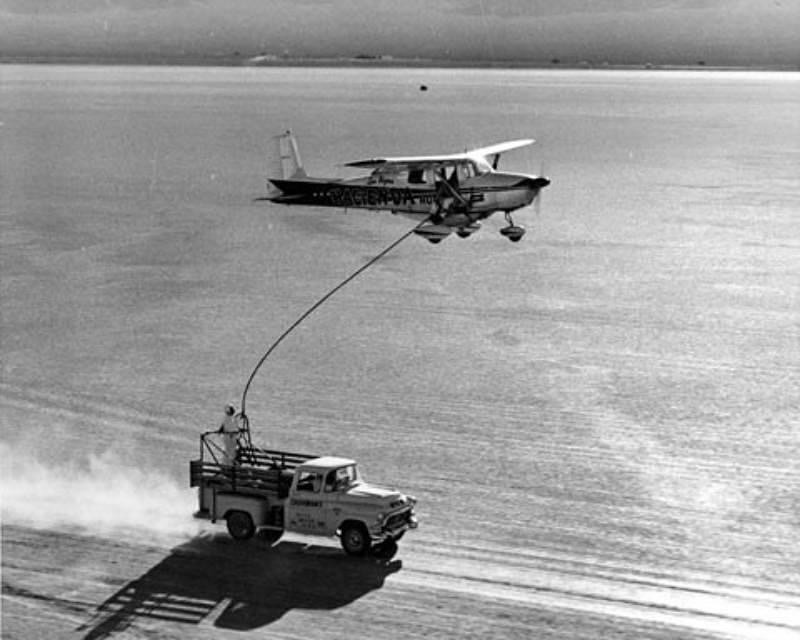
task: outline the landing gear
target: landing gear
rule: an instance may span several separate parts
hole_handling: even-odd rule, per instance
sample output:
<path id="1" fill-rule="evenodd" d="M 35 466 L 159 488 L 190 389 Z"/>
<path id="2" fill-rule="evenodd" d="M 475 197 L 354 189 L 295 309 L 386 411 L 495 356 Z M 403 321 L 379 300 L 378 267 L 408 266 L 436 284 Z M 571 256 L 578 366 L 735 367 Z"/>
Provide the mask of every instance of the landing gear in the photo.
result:
<path id="1" fill-rule="evenodd" d="M 468 238 L 473 233 L 481 228 L 480 222 L 475 221 L 471 221 L 468 225 L 457 228 L 456 234 L 461 238 Z"/>
<path id="2" fill-rule="evenodd" d="M 525 228 L 519 225 L 515 225 L 511 216 L 510 212 L 505 212 L 505 218 L 509 225 L 510 226 L 505 227 L 500 230 L 501 234 L 513 242 L 519 242 L 525 234 L 526 232 Z"/>

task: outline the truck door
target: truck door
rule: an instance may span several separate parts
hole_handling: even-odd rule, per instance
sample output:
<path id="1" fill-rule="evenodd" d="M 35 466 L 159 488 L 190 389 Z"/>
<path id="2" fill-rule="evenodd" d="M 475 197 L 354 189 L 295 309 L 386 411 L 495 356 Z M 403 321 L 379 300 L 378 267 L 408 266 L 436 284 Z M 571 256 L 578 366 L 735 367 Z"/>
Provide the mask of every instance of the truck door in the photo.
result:
<path id="1" fill-rule="evenodd" d="M 299 470 L 296 484 L 294 490 L 290 494 L 287 507 L 286 530 L 304 534 L 327 534 L 327 525 L 328 515 L 322 495 L 322 473 L 309 470 Z"/>
<path id="2" fill-rule="evenodd" d="M 355 465 L 351 464 L 331 470 L 325 476 L 323 492 L 323 500 L 325 507 L 330 534 L 334 534 L 343 520 L 349 519 L 354 515 L 352 506 L 348 507 L 347 496 L 347 490 L 358 481 L 358 473 Z"/>
<path id="3" fill-rule="evenodd" d="M 335 533 L 338 528 L 341 521 L 345 516 L 344 511 L 340 503 L 341 499 L 340 485 L 337 476 L 338 470 L 331 470 L 325 476 L 323 491 L 323 499 L 326 505 L 327 523 L 328 528 L 331 535 Z"/>

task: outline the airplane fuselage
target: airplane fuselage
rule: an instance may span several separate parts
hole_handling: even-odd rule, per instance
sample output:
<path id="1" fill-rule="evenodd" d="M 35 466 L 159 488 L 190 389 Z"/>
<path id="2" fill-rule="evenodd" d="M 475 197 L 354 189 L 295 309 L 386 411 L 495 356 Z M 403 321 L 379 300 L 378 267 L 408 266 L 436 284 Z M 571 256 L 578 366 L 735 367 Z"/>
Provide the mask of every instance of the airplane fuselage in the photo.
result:
<path id="1" fill-rule="evenodd" d="M 426 217 L 435 213 L 442 199 L 433 185 L 398 184 L 386 181 L 380 181 L 371 176 L 349 180 L 332 181 L 309 178 L 303 179 L 269 180 L 277 192 L 269 198 L 277 203 L 379 210 L 386 210 L 415 217 Z M 470 205 L 460 217 L 457 210 L 448 213 L 448 222 L 455 225 L 461 222 L 456 218 L 463 217 L 465 223 L 483 218 L 497 211 L 509 212 L 530 205 L 542 185 L 536 184 L 537 179 L 522 174 L 500 173 L 491 173 L 466 180 L 459 184 L 458 192 Z"/>

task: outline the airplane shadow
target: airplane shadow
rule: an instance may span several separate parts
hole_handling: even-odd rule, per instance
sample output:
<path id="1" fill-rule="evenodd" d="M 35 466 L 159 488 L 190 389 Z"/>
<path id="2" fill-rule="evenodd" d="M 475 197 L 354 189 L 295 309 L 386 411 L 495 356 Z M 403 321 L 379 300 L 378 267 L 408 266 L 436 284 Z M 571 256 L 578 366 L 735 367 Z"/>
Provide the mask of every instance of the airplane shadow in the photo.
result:
<path id="1" fill-rule="evenodd" d="M 96 640 L 124 630 L 139 619 L 148 619 L 195 625 L 214 614 L 214 626 L 236 630 L 249 630 L 271 624 L 294 608 L 332 610 L 353 602 L 371 591 L 382 587 L 387 576 L 400 570 L 402 562 L 347 558 L 341 550 L 286 542 L 272 548 L 273 537 L 260 536 L 246 543 L 239 543 L 222 534 L 201 536 L 172 550 L 171 554 L 140 577 L 129 582 L 99 606 L 92 620 L 77 630 L 86 631 L 85 640 Z"/>

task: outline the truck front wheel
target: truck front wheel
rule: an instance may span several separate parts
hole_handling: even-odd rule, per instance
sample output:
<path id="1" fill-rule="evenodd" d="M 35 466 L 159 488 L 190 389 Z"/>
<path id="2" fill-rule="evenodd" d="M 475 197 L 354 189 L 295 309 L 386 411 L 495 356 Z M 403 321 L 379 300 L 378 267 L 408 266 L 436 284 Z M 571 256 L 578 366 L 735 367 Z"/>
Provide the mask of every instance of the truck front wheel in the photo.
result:
<path id="1" fill-rule="evenodd" d="M 371 541 L 368 533 L 363 524 L 357 523 L 352 523 L 344 526 L 341 533 L 341 543 L 344 550 L 348 555 L 357 556 L 363 556 L 368 552 L 371 546 Z"/>
<path id="2" fill-rule="evenodd" d="M 252 519 L 249 513 L 242 511 L 233 511 L 228 514 L 226 519 L 228 531 L 233 538 L 239 540 L 246 540 L 252 537 L 255 532 L 255 527 Z"/>

